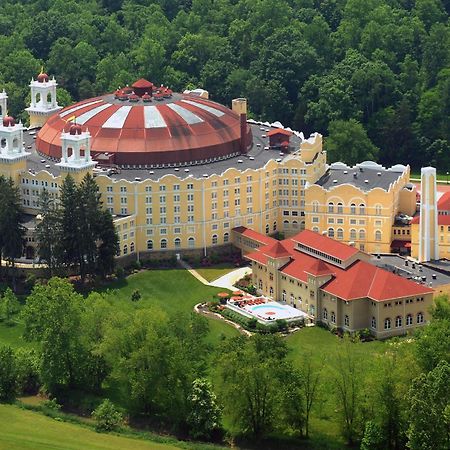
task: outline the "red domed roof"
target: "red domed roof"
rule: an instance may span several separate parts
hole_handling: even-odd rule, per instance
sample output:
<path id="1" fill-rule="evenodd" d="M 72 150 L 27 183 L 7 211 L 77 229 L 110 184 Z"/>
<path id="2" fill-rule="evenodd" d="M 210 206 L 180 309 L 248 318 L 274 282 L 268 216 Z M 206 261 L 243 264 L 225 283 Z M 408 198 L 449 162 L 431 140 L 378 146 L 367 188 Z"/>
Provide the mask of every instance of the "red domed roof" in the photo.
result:
<path id="1" fill-rule="evenodd" d="M 158 102 L 148 103 L 142 97 L 133 102 L 116 99 L 114 93 L 82 101 L 66 108 L 51 117 L 39 132 L 36 141 L 37 151 L 55 158 L 61 158 L 61 131 L 65 128 L 67 119 L 76 116 L 76 123 L 89 129 L 91 136 L 91 149 L 94 154 L 107 152 L 114 155 L 114 163 L 121 165 L 148 165 L 182 163 L 198 163 L 205 162 L 218 158 L 233 156 L 240 153 L 240 119 L 238 115 L 225 106 L 202 98 L 174 93 L 171 98 L 161 98 Z M 247 143 L 250 144 L 252 137 L 250 127 L 247 127 Z"/>
<path id="2" fill-rule="evenodd" d="M 15 126 L 16 123 L 14 118 L 10 116 L 5 116 L 3 119 L 3 126 L 6 127 L 11 126 Z"/>
<path id="3" fill-rule="evenodd" d="M 37 78 L 37 81 L 42 83 L 44 82 L 48 82 L 49 80 L 49 76 L 45 73 L 40 73 Z"/>
<path id="4" fill-rule="evenodd" d="M 71 125 L 69 129 L 69 133 L 72 135 L 81 135 L 82 133 L 82 129 L 81 125 L 75 123 L 71 124 Z"/>

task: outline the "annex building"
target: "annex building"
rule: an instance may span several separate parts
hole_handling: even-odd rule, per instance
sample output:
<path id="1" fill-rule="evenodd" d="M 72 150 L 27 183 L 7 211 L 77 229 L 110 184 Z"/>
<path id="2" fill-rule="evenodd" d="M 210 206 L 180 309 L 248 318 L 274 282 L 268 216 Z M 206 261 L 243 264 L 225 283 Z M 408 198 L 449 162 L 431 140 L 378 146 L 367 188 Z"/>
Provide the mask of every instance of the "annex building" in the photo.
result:
<path id="1" fill-rule="evenodd" d="M 405 334 L 422 326 L 427 322 L 435 291 L 429 284 L 421 279 L 428 269 L 417 266 L 421 278 L 413 279 L 408 269 L 411 264 L 407 262 L 407 267 L 396 267 L 404 265 L 404 261 L 400 256 L 392 255 L 395 261 L 372 256 L 354 247 L 309 230 L 305 230 L 287 239 L 280 241 L 268 237 L 245 227 L 238 227 L 233 230 L 233 243 L 243 250 L 246 258 L 252 262 L 252 272 L 253 282 L 259 293 L 272 299 L 282 301 L 309 314 L 315 320 L 326 324 L 331 328 L 337 328 L 350 332 L 367 329 L 377 338 L 381 339 L 397 335 Z M 427 277 L 434 282 L 436 287 L 440 284 L 448 286 L 450 282 L 450 276 L 434 272 Z"/>
<path id="2" fill-rule="evenodd" d="M 409 183 L 409 167 L 400 165 L 387 169 L 373 162 L 364 162 L 352 168 L 337 162 L 328 167 L 321 135 L 316 133 L 307 138 L 303 134 L 284 127 L 279 123 L 262 123 L 247 119 L 246 99 L 234 99 L 231 109 L 210 100 L 206 91 L 196 90 L 181 94 L 143 79 L 116 92 L 85 100 L 62 109 L 57 104 L 55 79 L 41 72 L 31 83 L 30 130 L 7 115 L 7 93 L 0 94 L 0 173 L 13 178 L 20 188 L 26 213 L 38 216 L 41 191 L 46 188 L 56 200 L 63 178 L 69 173 L 78 181 L 88 172 L 96 176 L 104 205 L 112 213 L 120 239 L 120 257 L 137 258 L 150 252 L 196 252 L 206 254 L 208 249 L 231 244 L 231 229 L 241 226 L 249 227 L 266 236 L 279 231 L 290 237 L 306 228 L 329 236 L 368 252 L 389 252 L 395 239 L 396 217 L 401 213 L 412 214 L 416 207 L 416 188 Z M 31 236 L 26 255 L 33 259 L 33 240 Z"/>

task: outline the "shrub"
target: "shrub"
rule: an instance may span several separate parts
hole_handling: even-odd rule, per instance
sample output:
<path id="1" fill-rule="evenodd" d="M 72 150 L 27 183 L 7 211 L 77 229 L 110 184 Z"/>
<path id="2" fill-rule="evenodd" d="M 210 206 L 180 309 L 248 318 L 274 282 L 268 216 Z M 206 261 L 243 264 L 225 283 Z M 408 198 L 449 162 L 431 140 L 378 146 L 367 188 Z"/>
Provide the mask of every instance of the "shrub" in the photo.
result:
<path id="1" fill-rule="evenodd" d="M 248 320 L 248 328 L 253 329 L 255 329 L 257 325 L 258 322 L 257 319 L 253 318 Z"/>
<path id="2" fill-rule="evenodd" d="M 0 401 L 10 401 L 14 399 L 16 394 L 16 383 L 17 371 L 15 357 L 14 353 L 11 347 L 7 346 L 2 346 L 0 349 Z"/>
<path id="3" fill-rule="evenodd" d="M 132 294 L 131 296 L 131 300 L 134 302 L 139 301 L 141 298 L 142 297 L 140 291 L 137 289 L 135 289 Z"/>
<path id="4" fill-rule="evenodd" d="M 279 332 L 287 330 L 288 326 L 287 321 L 283 319 L 280 319 L 276 320 L 276 325 L 278 329 Z"/>
<path id="5" fill-rule="evenodd" d="M 115 274 L 118 279 L 122 279 L 125 278 L 125 272 L 124 268 L 119 266 L 119 267 L 116 268 Z"/>
<path id="6" fill-rule="evenodd" d="M 110 431 L 115 430 L 120 427 L 123 422 L 123 417 L 121 413 L 109 399 L 106 399 L 93 411 L 92 416 L 95 419 L 96 423 L 95 427 L 97 431 Z"/>
<path id="7" fill-rule="evenodd" d="M 51 398 L 53 399 L 48 399 L 43 402 L 42 405 L 43 408 L 55 412 L 60 411 L 61 407 L 62 406 L 58 403 L 56 398 Z"/>

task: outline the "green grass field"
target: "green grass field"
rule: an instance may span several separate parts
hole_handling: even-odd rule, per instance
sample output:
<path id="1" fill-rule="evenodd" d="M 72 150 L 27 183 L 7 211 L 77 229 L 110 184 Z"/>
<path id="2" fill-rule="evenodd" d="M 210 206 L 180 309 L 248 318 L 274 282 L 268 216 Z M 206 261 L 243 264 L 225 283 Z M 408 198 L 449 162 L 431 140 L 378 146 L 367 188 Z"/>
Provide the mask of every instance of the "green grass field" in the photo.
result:
<path id="1" fill-rule="evenodd" d="M 96 450 L 174 450 L 178 448 L 172 445 L 155 443 L 138 439 L 128 438 L 114 435 L 97 433 L 91 429 L 68 423 L 60 422 L 32 411 L 24 410 L 12 405 L 0 405 L 0 450 L 79 450 L 83 449 Z"/>
<path id="2" fill-rule="evenodd" d="M 175 270 L 155 270 L 143 271 L 130 276 L 124 280 L 120 280 L 109 286 L 108 289 L 115 289 L 114 297 L 121 308 L 125 309 L 134 307 L 130 299 L 134 290 L 138 289 L 142 296 L 139 302 L 141 306 L 156 306 L 170 314 L 177 313 L 190 313 L 195 305 L 202 301 L 210 301 L 221 289 L 203 285 L 186 270 L 177 269 Z M 230 337 L 238 335 L 238 331 L 224 322 L 212 319 L 208 319 L 210 327 L 210 331 L 206 341 L 214 345 L 219 343 L 222 336 Z"/>
<path id="3" fill-rule="evenodd" d="M 336 449 L 343 448 L 333 394 L 333 362 L 342 340 L 326 330 L 318 327 L 307 327 L 288 337 L 287 344 L 291 351 L 290 356 L 296 365 L 301 365 L 305 354 L 311 354 L 314 361 L 323 366 L 321 386 L 323 386 L 319 401 L 316 406 L 311 424 L 311 432 L 312 440 L 309 448 L 318 449 Z M 141 292 L 140 306 L 156 306 L 169 313 L 190 313 L 197 302 L 210 300 L 221 290 L 203 285 L 185 270 L 156 270 L 142 271 L 131 276 L 124 280 L 119 280 L 108 287 L 111 291 L 118 308 L 126 311 L 136 307 L 131 300 L 132 292 L 137 289 Z M 89 447 L 71 447 L 69 438 L 67 446 L 55 447 L 48 446 L 44 438 L 36 432 L 36 443 L 33 447 L 35 437 L 25 431 L 26 423 L 20 420 L 12 427 L 8 427 L 4 435 L 5 421 L 1 421 L 3 409 L 0 414 L 0 450 L 7 448 L 21 449 L 26 448 L 47 448 L 93 448 L 110 448 L 107 443 L 95 446 L 95 439 Z M 354 353 L 363 365 L 369 367 L 376 359 L 376 355 L 388 348 L 389 342 L 374 341 L 366 343 L 352 344 Z M 209 319 L 210 331 L 206 342 L 217 348 L 221 344 L 223 338 L 237 336 L 239 332 L 231 326 L 219 320 Z M 0 342 L 8 343 L 14 346 L 30 345 L 21 336 L 23 329 L 22 323 L 11 328 L 0 322 Z M 3 440 L 12 439 L 23 434 L 22 440 L 13 446 L 10 441 L 3 446 Z M 128 447 L 133 449 L 161 447 L 150 447 L 138 441 L 141 446 Z M 114 398 L 114 386 L 110 386 L 109 393 Z M 26 412 L 34 417 L 40 418 L 39 414 Z M 41 418 L 53 424 L 53 419 Z M 86 429 L 86 433 L 93 433 Z"/>
<path id="4" fill-rule="evenodd" d="M 437 176 L 437 180 L 442 182 L 445 183 L 446 183 L 448 180 L 450 184 L 450 175 L 448 176 L 447 177 L 446 173 L 438 173 Z M 418 172 L 411 172 L 411 173 L 410 177 L 414 179 L 420 179 L 421 177 L 420 171 Z"/>
<path id="5" fill-rule="evenodd" d="M 223 276 L 236 269 L 236 267 L 223 263 L 225 264 L 220 264 L 213 266 L 215 267 L 198 268 L 194 269 L 204 278 L 210 282 L 215 280 Z"/>

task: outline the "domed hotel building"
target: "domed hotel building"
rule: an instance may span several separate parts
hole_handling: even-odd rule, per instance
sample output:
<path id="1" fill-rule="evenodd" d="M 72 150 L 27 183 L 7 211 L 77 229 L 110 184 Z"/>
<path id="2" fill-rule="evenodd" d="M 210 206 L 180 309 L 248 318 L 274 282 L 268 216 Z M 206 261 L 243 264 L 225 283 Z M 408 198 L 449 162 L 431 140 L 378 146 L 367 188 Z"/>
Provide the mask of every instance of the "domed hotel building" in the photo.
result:
<path id="1" fill-rule="evenodd" d="M 26 129 L 7 114 L 7 93 L 0 93 L 0 173 L 12 177 L 20 188 L 25 211 L 35 217 L 39 212 L 39 197 L 44 188 L 57 199 L 63 178 L 69 173 L 78 181 L 88 172 L 93 173 L 99 186 L 104 205 L 113 215 L 120 239 L 120 257 L 139 258 L 150 252 L 198 253 L 205 254 L 212 248 L 232 244 L 233 228 L 245 226 L 267 236 L 279 231 L 289 238 L 306 228 L 329 236 L 367 252 L 390 252 L 394 241 L 409 240 L 395 220 L 399 213 L 413 215 L 416 209 L 416 189 L 409 181 L 409 167 L 400 165 L 387 169 L 373 162 L 364 162 L 352 168 L 340 163 L 327 165 L 320 133 L 307 137 L 278 123 L 256 122 L 247 118 L 247 101 L 241 98 L 234 100 L 230 109 L 209 99 L 207 91 L 197 90 L 176 94 L 168 88 L 142 80 L 116 92 L 85 100 L 61 109 L 56 100 L 56 80 L 40 73 L 36 80 L 31 80 L 30 128 Z"/>

